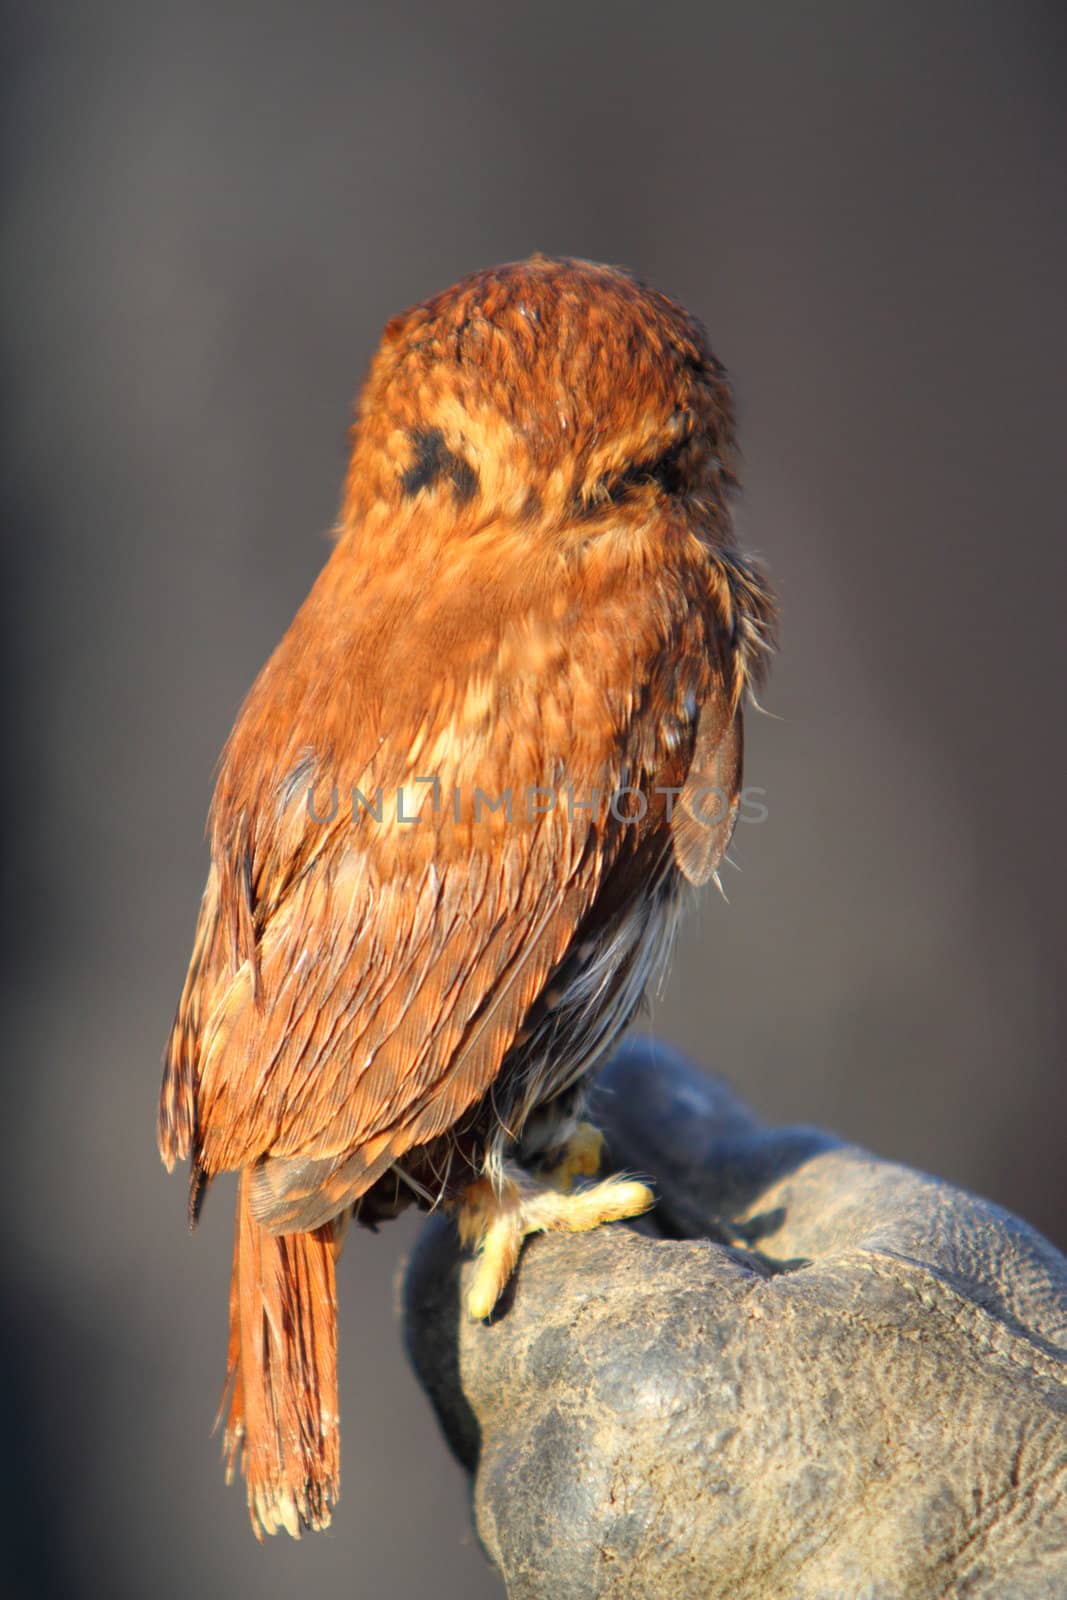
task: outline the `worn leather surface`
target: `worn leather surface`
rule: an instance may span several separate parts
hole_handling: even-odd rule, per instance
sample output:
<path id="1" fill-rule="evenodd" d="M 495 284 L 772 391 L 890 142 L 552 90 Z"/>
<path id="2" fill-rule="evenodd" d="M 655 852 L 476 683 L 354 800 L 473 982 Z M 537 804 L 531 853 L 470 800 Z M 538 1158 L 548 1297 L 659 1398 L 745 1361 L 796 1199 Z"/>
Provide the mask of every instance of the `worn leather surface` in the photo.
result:
<path id="1" fill-rule="evenodd" d="M 404 1283 L 406 1334 L 412 1360 L 454 1451 L 471 1472 L 476 1529 L 512 1600 L 558 1597 L 728 1597 L 732 1600 L 927 1600 L 942 1596 L 1062 1600 L 1067 1596 L 1067 1260 L 1024 1223 L 982 1200 L 808 1128 L 764 1128 L 728 1089 L 661 1046 L 633 1042 L 601 1075 L 594 1118 L 609 1136 L 609 1166 L 652 1175 L 660 1201 L 641 1224 L 529 1240 L 513 1285 L 492 1324 L 472 1324 L 459 1308 L 466 1266 L 447 1220 L 428 1223 Z"/>

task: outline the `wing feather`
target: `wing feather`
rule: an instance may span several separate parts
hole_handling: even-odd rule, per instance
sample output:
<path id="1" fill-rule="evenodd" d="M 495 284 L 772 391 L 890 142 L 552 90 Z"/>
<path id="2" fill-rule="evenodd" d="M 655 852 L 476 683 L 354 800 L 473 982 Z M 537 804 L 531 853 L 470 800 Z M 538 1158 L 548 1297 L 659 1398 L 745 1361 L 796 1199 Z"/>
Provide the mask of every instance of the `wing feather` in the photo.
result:
<path id="1" fill-rule="evenodd" d="M 689 883 L 700 887 L 712 877 L 729 846 L 739 808 L 743 768 L 743 714 L 740 708 L 732 710 L 728 697 L 722 692 L 709 698 L 701 709 L 690 767 L 672 819 L 673 846 L 676 861 Z"/>
<path id="2" fill-rule="evenodd" d="M 370 881 L 374 865 L 345 858 L 342 871 L 311 870 L 260 939 L 258 1000 L 243 968 L 225 994 L 206 1035 L 199 1082 L 199 1163 L 208 1174 L 271 1157 L 340 1162 L 386 1135 L 391 1159 L 444 1131 L 485 1093 L 552 968 L 561 960 L 602 876 L 605 855 L 586 824 L 573 825 L 561 808 L 507 837 L 500 860 L 478 848 L 412 880 L 403 874 L 361 896 L 357 916 L 316 955 L 313 939 L 338 928 L 337 886 L 351 905 L 347 880 L 360 869 Z M 553 871 L 530 866 L 551 855 Z"/>

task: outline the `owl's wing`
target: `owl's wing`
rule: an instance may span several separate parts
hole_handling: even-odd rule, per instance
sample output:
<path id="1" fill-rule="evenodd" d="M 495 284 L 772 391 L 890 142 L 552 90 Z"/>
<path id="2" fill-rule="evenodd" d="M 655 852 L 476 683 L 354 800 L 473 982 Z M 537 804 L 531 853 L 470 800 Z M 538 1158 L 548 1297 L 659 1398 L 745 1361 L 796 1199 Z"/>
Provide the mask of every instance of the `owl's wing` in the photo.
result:
<path id="1" fill-rule="evenodd" d="M 694 697 L 696 724 L 689 767 L 672 819 L 673 848 L 677 864 L 689 883 L 700 887 L 713 877 L 729 845 L 737 818 L 743 779 L 744 728 L 742 707 L 746 695 L 761 684 L 774 645 L 777 617 L 775 599 L 759 564 L 733 551 L 719 549 L 709 569 L 710 610 L 703 637 L 706 674 Z"/>
<path id="2" fill-rule="evenodd" d="M 485 837 L 462 850 L 404 844 L 390 852 L 392 871 L 382 873 L 383 851 L 371 825 L 339 830 L 277 907 L 260 936 L 256 953 L 216 995 L 204 1024 L 196 1100 L 197 1138 L 194 1162 L 206 1176 L 268 1158 L 300 1158 L 317 1182 L 343 1161 L 345 1194 L 358 1194 L 405 1151 L 449 1129 L 488 1090 L 534 999 L 563 955 L 594 896 L 605 867 L 603 837 L 561 806 L 528 826 L 485 830 Z M 271 1223 L 291 1225 L 293 1163 L 284 1161 L 286 1195 L 270 1193 L 271 1163 L 262 1168 L 256 1207 Z"/>
<path id="3" fill-rule="evenodd" d="M 164 1058 L 164 1070 L 158 1117 L 158 1145 L 168 1170 L 189 1156 L 196 1134 L 196 1081 L 205 1020 L 205 1004 L 210 1006 L 214 975 L 225 969 L 226 957 L 224 930 L 219 904 L 218 875 L 213 865 L 201 900 L 191 958 Z"/>
<path id="4" fill-rule="evenodd" d="M 699 712 L 691 764 L 672 818 L 673 849 L 677 864 L 689 883 L 700 887 L 714 875 L 730 843 L 739 807 L 743 774 L 743 710 L 733 705 L 728 691 L 721 685 L 704 703 Z"/>

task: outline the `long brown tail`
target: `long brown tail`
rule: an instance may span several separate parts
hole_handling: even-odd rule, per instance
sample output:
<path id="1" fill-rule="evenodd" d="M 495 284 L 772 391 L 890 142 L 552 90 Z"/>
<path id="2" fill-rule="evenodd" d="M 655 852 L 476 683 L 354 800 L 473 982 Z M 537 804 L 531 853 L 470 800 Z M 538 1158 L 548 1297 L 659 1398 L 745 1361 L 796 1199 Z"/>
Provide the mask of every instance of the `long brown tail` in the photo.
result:
<path id="1" fill-rule="evenodd" d="M 228 1483 L 240 1459 L 246 1481 L 250 1514 L 257 1539 L 283 1529 L 298 1538 L 303 1528 L 326 1528 L 339 1490 L 339 1431 L 337 1381 L 337 1321 L 335 1266 L 343 1229 L 335 1220 L 313 1232 L 275 1236 L 256 1222 L 250 1209 L 251 1171 L 240 1176 L 231 1294 L 227 1391 L 229 1403 L 224 1440 Z"/>

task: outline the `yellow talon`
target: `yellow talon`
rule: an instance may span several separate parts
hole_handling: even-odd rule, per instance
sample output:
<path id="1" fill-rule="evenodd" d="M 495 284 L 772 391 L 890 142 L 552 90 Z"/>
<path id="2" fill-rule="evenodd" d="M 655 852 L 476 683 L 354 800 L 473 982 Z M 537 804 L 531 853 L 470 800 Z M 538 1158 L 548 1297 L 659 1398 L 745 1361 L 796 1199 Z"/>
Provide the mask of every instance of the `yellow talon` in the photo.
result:
<path id="1" fill-rule="evenodd" d="M 604 1135 L 594 1126 L 586 1121 L 577 1125 L 563 1150 L 561 1158 L 548 1176 L 553 1187 L 565 1192 L 571 1189 L 577 1178 L 596 1176 L 600 1169 L 604 1146 Z"/>
<path id="2" fill-rule="evenodd" d="M 615 1177 L 567 1194 L 535 1183 L 523 1172 L 506 1177 L 499 1193 L 485 1179 L 469 1188 L 459 1211 L 459 1228 L 462 1241 L 477 1248 L 476 1268 L 467 1296 L 467 1309 L 472 1318 L 479 1321 L 490 1315 L 515 1270 L 524 1237 L 542 1231 L 579 1232 L 591 1230 L 606 1222 L 636 1217 L 652 1207 L 655 1198 L 650 1188 L 637 1180 Z M 587 1138 L 583 1147 L 587 1158 L 593 1143 Z M 599 1154 L 600 1135 L 590 1128 Z"/>

